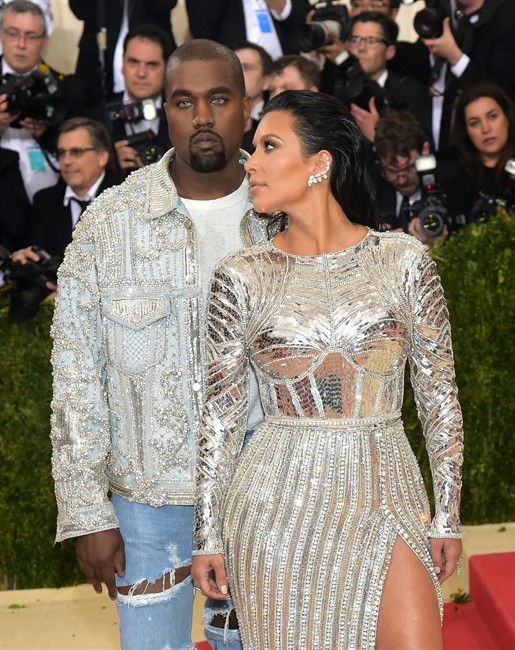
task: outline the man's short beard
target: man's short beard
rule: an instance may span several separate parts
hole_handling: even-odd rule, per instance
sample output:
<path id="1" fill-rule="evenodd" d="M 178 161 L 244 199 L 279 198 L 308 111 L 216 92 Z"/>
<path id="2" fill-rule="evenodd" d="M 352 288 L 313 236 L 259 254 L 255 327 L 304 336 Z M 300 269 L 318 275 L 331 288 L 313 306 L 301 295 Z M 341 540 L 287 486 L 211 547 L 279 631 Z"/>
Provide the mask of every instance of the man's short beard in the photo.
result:
<path id="1" fill-rule="evenodd" d="M 222 151 L 206 157 L 198 154 L 190 153 L 190 165 L 194 171 L 202 173 L 209 173 L 219 171 L 225 168 L 226 164 L 226 158 L 225 151 Z"/>

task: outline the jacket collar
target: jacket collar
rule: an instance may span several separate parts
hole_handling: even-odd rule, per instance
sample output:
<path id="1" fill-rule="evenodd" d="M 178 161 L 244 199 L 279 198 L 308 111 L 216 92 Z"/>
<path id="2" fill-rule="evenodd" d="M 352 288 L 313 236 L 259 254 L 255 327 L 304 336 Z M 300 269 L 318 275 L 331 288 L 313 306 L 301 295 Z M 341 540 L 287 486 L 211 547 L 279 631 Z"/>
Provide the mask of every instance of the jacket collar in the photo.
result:
<path id="1" fill-rule="evenodd" d="M 160 160 L 149 168 L 143 213 L 143 218 L 150 219 L 157 218 L 176 210 L 179 208 L 180 200 L 175 186 L 169 172 L 170 163 L 172 162 L 175 155 L 175 149 L 173 148 L 164 154 Z M 249 157 L 248 153 L 240 149 L 240 163 L 244 164 Z"/>

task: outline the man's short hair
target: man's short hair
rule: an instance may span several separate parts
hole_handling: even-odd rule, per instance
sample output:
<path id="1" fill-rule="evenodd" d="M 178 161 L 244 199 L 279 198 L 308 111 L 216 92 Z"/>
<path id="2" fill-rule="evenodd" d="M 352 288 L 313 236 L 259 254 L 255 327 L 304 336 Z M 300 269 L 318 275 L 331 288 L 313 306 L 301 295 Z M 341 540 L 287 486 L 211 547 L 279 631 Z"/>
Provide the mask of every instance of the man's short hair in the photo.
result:
<path id="1" fill-rule="evenodd" d="M 285 55 L 274 61 L 271 72 L 272 75 L 277 75 L 282 73 L 289 66 L 296 68 L 308 88 L 313 87 L 320 88 L 321 82 L 321 74 L 319 66 L 312 61 L 301 55 L 292 54 L 290 55 Z"/>
<path id="2" fill-rule="evenodd" d="M 236 84 L 242 96 L 245 96 L 245 84 L 242 66 L 240 61 L 233 50 L 218 42 L 207 39 L 193 39 L 176 48 L 168 60 L 165 73 L 165 85 L 168 93 L 168 82 L 169 76 L 176 66 L 182 62 L 201 61 L 221 61 L 225 63 L 229 63 L 233 71 Z"/>
<path id="3" fill-rule="evenodd" d="M 148 24 L 139 24 L 129 30 L 124 39 L 123 44 L 123 54 L 125 55 L 128 44 L 132 39 L 137 38 L 145 39 L 156 43 L 161 47 L 164 61 L 167 61 L 172 51 L 172 43 L 170 38 L 165 31 L 154 25 Z"/>
<path id="4" fill-rule="evenodd" d="M 248 41 L 240 41 L 233 45 L 233 49 L 236 53 L 238 50 L 249 49 L 254 50 L 259 54 L 261 61 L 263 75 L 270 75 L 273 65 L 273 60 L 269 53 L 265 49 L 259 45 L 255 43 Z"/>
<path id="5" fill-rule="evenodd" d="M 351 24 L 351 29 L 357 23 L 373 22 L 379 25 L 381 29 L 382 35 L 386 40 L 388 45 L 395 44 L 397 41 L 399 30 L 397 23 L 390 17 L 380 12 L 374 11 L 367 11 L 359 14 L 352 19 Z"/>
<path id="6" fill-rule="evenodd" d="M 0 29 L 3 29 L 4 16 L 8 13 L 21 14 L 30 13 L 40 19 L 41 25 L 41 32 L 45 37 L 47 33 L 46 24 L 44 15 L 40 7 L 34 3 L 28 0 L 15 0 L 4 5 L 0 11 Z"/>
<path id="7" fill-rule="evenodd" d="M 84 117 L 74 117 L 63 122 L 58 129 L 58 138 L 61 134 L 71 132 L 81 128 L 87 129 L 92 145 L 96 151 L 111 151 L 111 139 L 108 131 L 105 125 L 95 120 Z"/>
<path id="8" fill-rule="evenodd" d="M 376 126 L 374 143 L 376 152 L 379 158 L 395 163 L 398 157 L 404 158 L 408 158 L 414 150 L 421 153 L 427 138 L 421 126 L 413 114 L 408 111 L 390 111 L 380 118 Z"/>

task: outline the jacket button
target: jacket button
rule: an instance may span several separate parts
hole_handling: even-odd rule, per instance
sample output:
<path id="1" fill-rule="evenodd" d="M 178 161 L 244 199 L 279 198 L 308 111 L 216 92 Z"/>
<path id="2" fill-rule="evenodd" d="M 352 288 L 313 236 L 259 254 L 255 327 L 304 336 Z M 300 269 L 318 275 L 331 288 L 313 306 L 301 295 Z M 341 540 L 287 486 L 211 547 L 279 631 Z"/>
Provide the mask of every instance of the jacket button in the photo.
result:
<path id="1" fill-rule="evenodd" d="M 200 391 L 201 386 L 200 383 L 196 382 L 194 382 L 192 386 L 193 390 L 196 392 Z"/>
<path id="2" fill-rule="evenodd" d="M 191 219 L 187 218 L 186 218 L 183 223 L 184 223 L 184 227 L 187 229 L 190 229 L 192 227 L 192 223 Z"/>
<path id="3" fill-rule="evenodd" d="M 194 275 L 192 274 L 187 274 L 185 277 L 185 282 L 188 284 L 193 284 L 194 282 Z"/>

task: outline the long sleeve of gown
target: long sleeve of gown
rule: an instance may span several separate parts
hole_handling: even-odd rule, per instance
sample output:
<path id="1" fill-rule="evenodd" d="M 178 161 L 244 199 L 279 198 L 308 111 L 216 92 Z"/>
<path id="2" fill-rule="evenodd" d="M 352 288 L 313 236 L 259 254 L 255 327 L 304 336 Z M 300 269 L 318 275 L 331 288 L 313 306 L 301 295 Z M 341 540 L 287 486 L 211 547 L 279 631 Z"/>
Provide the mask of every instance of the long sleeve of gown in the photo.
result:
<path id="1" fill-rule="evenodd" d="M 207 380 L 206 397 L 197 444 L 197 479 L 193 554 L 207 554 L 223 552 L 221 532 L 221 518 L 224 497 L 243 443 L 248 412 L 249 366 L 245 342 L 245 298 L 236 278 L 232 276 L 221 266 L 215 271 L 210 287 L 206 326 Z"/>
<path id="2" fill-rule="evenodd" d="M 462 416 L 457 394 L 448 310 L 436 266 L 425 246 L 422 253 L 411 268 L 410 305 L 413 321 L 410 357 L 411 380 L 418 412 L 423 428 L 432 473 L 435 501 L 435 514 L 430 531 L 430 537 L 460 538 L 461 526 L 459 516 L 463 452 L 463 427 Z"/>

